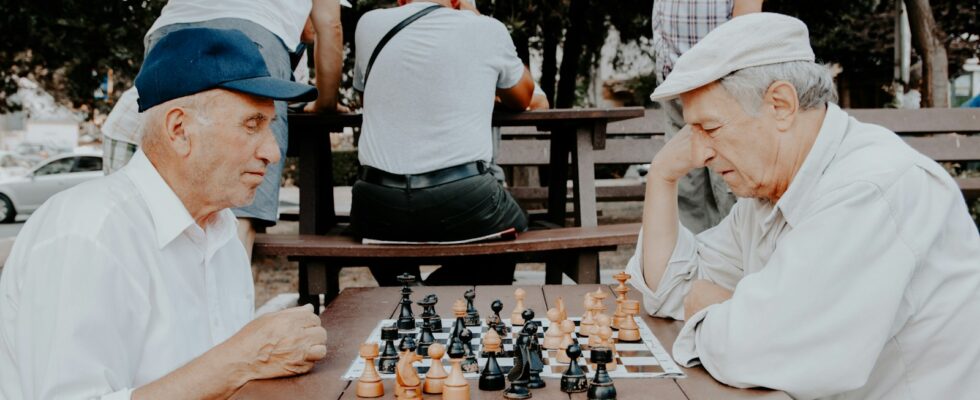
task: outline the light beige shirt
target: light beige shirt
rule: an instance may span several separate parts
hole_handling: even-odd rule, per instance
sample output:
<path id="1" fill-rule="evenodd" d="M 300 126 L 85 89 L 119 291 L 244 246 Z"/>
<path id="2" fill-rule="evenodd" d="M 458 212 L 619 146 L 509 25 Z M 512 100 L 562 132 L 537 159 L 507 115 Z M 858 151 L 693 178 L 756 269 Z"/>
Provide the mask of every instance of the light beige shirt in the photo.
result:
<path id="1" fill-rule="evenodd" d="M 861 123 L 830 103 L 815 144 L 783 197 L 775 205 L 761 199 L 741 199 L 719 225 L 696 236 L 682 227 L 662 282 L 654 291 L 644 285 L 640 244 L 627 269 L 633 276 L 630 283 L 643 293 L 646 310 L 656 316 L 683 319 L 683 299 L 694 279 L 706 279 L 734 291 L 732 299 L 706 308 L 686 322 L 672 350 L 676 360 L 687 367 L 701 363 L 719 381 L 739 388 L 760 386 L 783 390 L 799 398 L 890 399 L 971 399 L 980 393 L 980 236 L 954 180 L 935 162 L 907 146 L 897 135 L 879 126 Z"/>
<path id="2" fill-rule="evenodd" d="M 229 209 L 222 210 L 214 221 L 201 229 L 142 151 L 138 151 L 130 163 L 119 172 L 65 191 L 48 200 L 28 221 L 21 231 L 0 280 L 0 399 L 129 399 L 133 389 L 153 381 L 183 365 L 234 334 L 253 317 L 254 291 L 248 258 L 236 234 L 236 219 Z"/>

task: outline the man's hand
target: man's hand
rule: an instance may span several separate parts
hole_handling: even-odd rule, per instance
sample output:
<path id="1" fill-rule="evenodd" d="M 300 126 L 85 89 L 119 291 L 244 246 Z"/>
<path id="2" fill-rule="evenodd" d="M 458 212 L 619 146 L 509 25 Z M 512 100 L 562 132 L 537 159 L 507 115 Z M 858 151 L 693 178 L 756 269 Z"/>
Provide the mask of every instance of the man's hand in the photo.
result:
<path id="1" fill-rule="evenodd" d="M 691 139 L 692 134 L 690 125 L 685 125 L 672 139 L 668 141 L 662 149 L 657 153 L 651 162 L 648 175 L 652 178 L 657 177 L 661 178 L 670 183 L 675 183 L 692 169 L 704 166 L 693 157 L 693 153 Z"/>
<path id="2" fill-rule="evenodd" d="M 723 302 L 731 298 L 734 293 L 722 287 L 707 280 L 695 280 L 693 283 L 689 292 L 684 299 L 685 320 L 689 320 L 694 314 L 711 305 Z"/>
<path id="3" fill-rule="evenodd" d="M 280 377 L 304 373 L 312 369 L 314 363 L 326 356 L 326 331 L 320 324 L 320 319 L 314 312 L 310 304 L 260 316 L 249 323 L 222 345 L 239 354 L 245 363 L 244 368 L 249 380 Z"/>
<path id="4" fill-rule="evenodd" d="M 311 101 L 304 106 L 303 111 L 307 113 L 349 113 L 350 109 L 342 104 L 336 102 L 335 109 L 321 109 L 319 104 L 315 101 Z"/>

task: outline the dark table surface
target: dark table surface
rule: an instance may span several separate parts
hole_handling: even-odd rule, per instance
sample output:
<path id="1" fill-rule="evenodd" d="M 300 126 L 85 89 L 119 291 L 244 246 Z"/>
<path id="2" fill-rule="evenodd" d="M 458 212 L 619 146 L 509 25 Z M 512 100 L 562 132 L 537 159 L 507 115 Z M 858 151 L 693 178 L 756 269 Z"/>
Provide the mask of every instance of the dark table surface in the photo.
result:
<path id="1" fill-rule="evenodd" d="M 400 301 L 400 287 L 379 288 L 347 288 L 321 314 L 322 323 L 328 332 L 328 354 L 310 373 L 296 377 L 250 382 L 234 395 L 235 399 L 356 399 L 354 383 L 340 379 L 357 355 L 359 346 L 381 319 L 393 319 Z M 619 379 L 614 382 L 620 399 L 747 399 L 752 398 L 789 399 L 784 392 L 756 389 L 735 389 L 717 382 L 701 367 L 683 369 L 688 377 L 677 379 L 660 378 L 638 379 Z M 610 287 L 603 285 L 549 285 L 545 286 L 522 286 L 527 292 L 525 306 L 542 312 L 553 306 L 557 297 L 564 297 L 569 316 L 576 316 L 584 313 L 583 302 L 584 294 L 603 286 L 610 296 L 609 304 L 615 296 Z M 483 316 L 490 313 L 489 304 L 495 299 L 501 299 L 505 303 L 504 313 L 513 309 L 515 286 L 477 286 L 475 303 Z M 447 286 L 443 287 L 417 287 L 412 298 L 418 298 L 429 293 L 436 293 L 440 300 L 436 307 L 439 315 L 452 315 L 451 308 L 454 299 L 461 298 L 468 286 Z M 644 316 L 644 320 L 667 350 L 671 351 L 673 343 L 682 326 L 682 322 Z M 586 399 L 585 393 L 569 395 L 560 391 L 558 379 L 546 379 L 547 388 L 532 391 L 534 399 Z M 471 380 L 471 399 L 502 399 L 501 391 L 487 392 L 478 390 L 476 380 Z M 393 398 L 394 380 L 384 380 L 385 398 Z M 440 395 L 424 395 L 424 399 L 439 399 Z M 631 291 L 629 297 L 639 299 L 639 295 Z"/>

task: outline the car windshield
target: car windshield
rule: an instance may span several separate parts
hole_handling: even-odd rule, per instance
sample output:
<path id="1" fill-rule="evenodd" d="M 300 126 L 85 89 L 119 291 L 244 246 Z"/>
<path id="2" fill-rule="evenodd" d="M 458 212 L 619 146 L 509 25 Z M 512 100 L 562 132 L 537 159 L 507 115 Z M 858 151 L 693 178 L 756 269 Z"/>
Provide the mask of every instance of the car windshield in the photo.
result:
<path id="1" fill-rule="evenodd" d="M 40 176 L 65 173 L 70 172 L 75 158 L 69 157 L 55 160 L 37 169 L 34 176 Z"/>

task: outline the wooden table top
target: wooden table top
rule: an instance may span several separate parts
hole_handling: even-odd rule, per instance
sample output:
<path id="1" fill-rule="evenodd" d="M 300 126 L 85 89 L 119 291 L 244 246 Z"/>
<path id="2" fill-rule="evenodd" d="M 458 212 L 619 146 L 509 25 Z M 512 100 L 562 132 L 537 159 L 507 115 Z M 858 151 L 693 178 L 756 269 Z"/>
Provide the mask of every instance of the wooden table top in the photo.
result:
<path id="1" fill-rule="evenodd" d="M 327 356 L 308 374 L 296 377 L 250 382 L 234 395 L 234 399 L 356 399 L 353 383 L 340 379 L 357 355 L 359 346 L 381 319 L 395 318 L 400 298 L 400 288 L 394 287 L 377 288 L 347 288 L 321 313 L 321 320 L 328 333 Z M 620 399 L 656 399 L 660 400 L 681 399 L 790 399 L 782 392 L 758 389 L 736 389 L 718 383 L 701 367 L 683 369 L 688 378 L 676 379 L 655 378 L 645 379 L 619 379 L 614 382 Z M 526 291 L 525 305 L 542 313 L 552 306 L 558 296 L 564 297 L 569 316 L 584 313 L 582 300 L 585 294 L 601 286 L 614 298 L 611 287 L 603 285 L 547 285 L 543 286 L 522 286 Z M 482 316 L 490 314 L 489 304 L 495 299 L 501 299 L 505 305 L 504 312 L 509 312 L 515 302 L 513 296 L 516 286 L 477 286 L 475 303 Z M 436 309 L 439 315 L 452 315 L 451 308 L 454 300 L 461 297 L 468 286 L 428 286 L 415 288 L 414 300 L 430 292 L 440 297 Z M 682 326 L 682 322 L 644 316 L 645 321 L 667 350 L 671 350 L 674 341 Z M 534 399 L 585 400 L 585 393 L 569 394 L 560 391 L 558 379 L 546 379 L 547 387 L 532 391 Z M 478 390 L 475 378 L 471 383 L 471 399 L 503 399 L 500 391 L 489 392 Z M 393 398 L 394 380 L 384 380 L 386 398 Z M 423 399 L 439 399 L 440 395 L 424 395 Z M 629 297 L 639 299 L 639 294 L 631 291 Z"/>

